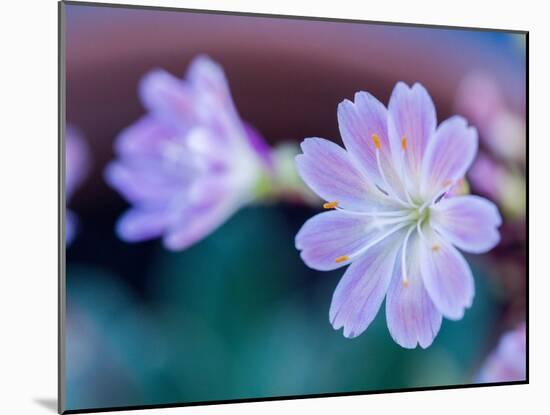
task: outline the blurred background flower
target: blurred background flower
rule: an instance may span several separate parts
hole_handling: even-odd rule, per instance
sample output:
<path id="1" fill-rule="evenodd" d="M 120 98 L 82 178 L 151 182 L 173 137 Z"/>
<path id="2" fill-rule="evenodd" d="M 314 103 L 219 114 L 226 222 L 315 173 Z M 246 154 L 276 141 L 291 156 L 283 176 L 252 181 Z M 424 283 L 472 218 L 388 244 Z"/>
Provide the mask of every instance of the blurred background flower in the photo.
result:
<path id="1" fill-rule="evenodd" d="M 147 74 L 140 82 L 141 100 L 149 113 L 121 133 L 114 144 L 118 159 L 108 165 L 105 176 L 109 184 L 123 195 L 134 206 L 117 221 L 118 236 L 128 242 L 136 242 L 163 235 L 163 243 L 170 250 L 181 250 L 202 239 L 228 219 L 234 212 L 254 199 L 258 184 L 268 172 L 271 162 L 269 148 L 255 130 L 241 121 L 234 106 L 222 68 L 206 56 L 199 56 L 192 61 L 185 82 L 162 70 L 156 70 Z"/>
<path id="2" fill-rule="evenodd" d="M 526 159 L 526 126 L 524 102 L 508 102 L 501 87 L 493 75 L 482 71 L 473 71 L 465 76 L 459 84 L 455 100 L 455 108 L 471 120 L 478 129 L 480 133 L 482 148 L 474 165 L 470 172 L 469 177 L 474 189 L 498 202 L 502 207 L 505 214 L 514 220 L 520 220 L 525 217 L 526 199 L 525 191 L 526 187 L 525 179 Z"/>
<path id="3" fill-rule="evenodd" d="M 79 130 L 73 126 L 67 126 L 65 137 L 65 168 L 66 180 L 65 197 L 67 206 L 77 188 L 83 181 L 89 172 L 90 166 L 90 159 L 88 146 Z M 74 238 L 78 221 L 76 216 L 72 211 L 66 208 L 66 241 L 67 245 L 71 243 Z"/>
<path id="4" fill-rule="evenodd" d="M 485 383 L 519 381 L 526 380 L 526 352 L 526 326 L 523 321 L 518 327 L 503 334 L 496 347 L 485 361 L 477 377 L 478 382 Z"/>
<path id="5" fill-rule="evenodd" d="M 428 350 L 403 350 L 391 340 L 381 312 L 364 335 L 351 341 L 334 332 L 326 320 L 330 296 L 338 282 L 338 271 L 320 275 L 303 264 L 293 245 L 294 236 L 305 220 L 321 210 L 321 203 L 303 203 L 300 181 L 288 166 L 303 136 L 339 137 L 335 112 L 338 103 L 358 90 L 367 90 L 386 102 L 396 81 L 421 82 L 431 92 L 441 120 L 459 111 L 456 104 L 461 82 L 473 72 L 488 74 L 501 92 L 502 106 L 525 121 L 525 35 L 366 24 L 100 7 L 89 5 L 66 5 L 67 119 L 84 130 L 95 160 L 84 186 L 71 197 L 70 205 L 82 225 L 67 254 L 67 390 L 68 408 L 137 405 L 319 393 L 360 391 L 470 383 L 504 331 L 525 318 L 526 213 L 508 214 L 502 199 L 488 195 L 504 213 L 501 244 L 488 254 L 467 258 L 474 272 L 476 297 L 472 307 L 459 324 L 446 323 Z M 243 207 L 207 236 L 183 251 L 169 252 L 157 238 L 133 245 L 120 240 L 112 230 L 119 217 L 133 205 L 104 182 L 104 169 L 114 158 L 114 138 L 146 114 L 135 91 L 143 76 L 160 67 L 173 74 L 184 74 L 195 56 L 206 54 L 223 67 L 239 115 L 259 130 L 271 148 L 278 190 L 288 196 L 282 204 L 279 195 L 265 198 L 270 202 Z M 521 201 L 524 195 L 523 162 L 493 152 L 478 124 L 483 153 L 516 179 L 507 196 Z M 469 178 L 473 193 L 483 193 Z"/>

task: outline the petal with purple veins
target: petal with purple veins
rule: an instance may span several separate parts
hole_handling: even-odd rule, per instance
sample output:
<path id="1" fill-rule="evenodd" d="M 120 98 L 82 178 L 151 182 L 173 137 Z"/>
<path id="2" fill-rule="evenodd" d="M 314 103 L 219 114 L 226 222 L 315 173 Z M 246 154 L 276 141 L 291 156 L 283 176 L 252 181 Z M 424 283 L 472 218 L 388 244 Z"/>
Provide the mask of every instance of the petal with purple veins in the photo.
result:
<path id="1" fill-rule="evenodd" d="M 502 221 L 497 206 L 488 200 L 478 196 L 470 195 L 443 199 L 432 208 L 431 221 L 433 228 L 448 241 L 463 251 L 477 254 L 486 252 L 495 247 L 500 242 L 500 235 L 497 228 L 501 225 Z"/>
<path id="2" fill-rule="evenodd" d="M 390 146 L 387 133 L 387 111 L 384 105 L 368 92 L 359 92 L 355 94 L 354 101 L 345 100 L 339 104 L 337 113 L 340 132 L 345 146 L 357 168 L 364 173 L 371 183 L 375 183 L 382 187 L 386 187 L 384 176 L 392 188 L 386 190 L 390 191 L 394 188 L 399 189 L 398 180 L 393 165 Z M 377 158 L 377 148 L 379 153 L 380 167 Z M 379 171 L 381 166 L 383 172 Z"/>
<path id="3" fill-rule="evenodd" d="M 386 300 L 386 317 L 389 331 L 393 339 L 404 348 L 414 348 L 418 345 L 423 348 L 429 347 L 439 331 L 443 317 L 432 301 L 425 288 L 421 274 L 420 260 L 418 256 L 420 248 L 418 234 L 409 240 L 406 266 L 407 280 L 405 284 L 402 275 L 401 261 L 396 262 L 391 283 L 388 292 Z M 402 254 L 400 250 L 398 257 Z"/>
<path id="4" fill-rule="evenodd" d="M 403 144 L 405 139 L 406 153 L 406 164 L 408 168 L 408 175 L 415 181 L 420 172 L 423 157 L 429 142 L 436 128 L 436 112 L 432 99 L 424 87 L 416 82 L 411 88 L 402 82 L 398 82 L 392 92 L 388 106 L 388 129 L 389 137 L 395 164 L 400 163 Z"/>
<path id="5" fill-rule="evenodd" d="M 477 152 L 478 142 L 477 130 L 473 127 L 468 127 L 466 120 L 458 116 L 453 116 L 440 124 L 435 133 L 433 139 L 429 142 L 422 165 L 421 193 L 427 197 L 436 197 L 438 192 L 448 187 L 460 179 L 464 177 L 468 169 L 472 163 Z"/>
<path id="6" fill-rule="evenodd" d="M 394 236 L 386 239 L 371 249 L 351 264 L 344 274 L 334 292 L 329 313 L 329 317 L 332 325 L 337 330 L 343 327 L 343 333 L 345 337 L 352 338 L 356 337 L 366 330 L 377 314 L 385 296 L 390 283 L 400 240 L 399 236 Z"/>
<path id="7" fill-rule="evenodd" d="M 305 223 L 297 234 L 295 242 L 297 249 L 302 251 L 301 256 L 305 263 L 311 268 L 323 271 L 336 269 L 350 263 L 345 258 L 380 237 L 388 229 L 377 227 L 373 218 L 348 214 L 343 211 L 329 211 L 314 216 Z M 342 258 L 342 261 L 335 262 L 337 258 Z"/>
<path id="8" fill-rule="evenodd" d="M 457 321 L 463 317 L 465 309 L 471 306 L 475 291 L 473 275 L 468 264 L 462 255 L 453 246 L 433 232 L 428 230 L 420 244 L 421 248 L 419 255 L 421 263 L 421 272 L 424 284 L 429 295 L 439 311 L 447 318 Z"/>
<path id="9" fill-rule="evenodd" d="M 327 201 L 334 201 L 343 207 L 354 209 L 363 209 L 374 203 L 378 198 L 372 196 L 372 191 L 364 175 L 356 169 L 347 152 L 337 144 L 321 138 L 308 138 L 303 141 L 301 145 L 303 153 L 296 157 L 296 165 L 298 173 L 303 180 L 314 192 Z"/>

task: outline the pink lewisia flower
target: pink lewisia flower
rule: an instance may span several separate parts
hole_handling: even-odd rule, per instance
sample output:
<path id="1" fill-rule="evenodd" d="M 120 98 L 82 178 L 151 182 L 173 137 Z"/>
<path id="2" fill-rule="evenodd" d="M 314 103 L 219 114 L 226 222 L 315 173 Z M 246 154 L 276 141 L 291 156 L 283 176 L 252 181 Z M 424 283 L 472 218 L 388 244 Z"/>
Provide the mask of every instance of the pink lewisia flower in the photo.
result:
<path id="1" fill-rule="evenodd" d="M 82 182 L 88 173 L 90 165 L 89 149 L 80 132 L 75 127 L 66 127 L 66 138 L 65 142 L 66 190 L 65 194 L 66 204 L 71 199 L 76 189 Z M 77 219 L 75 214 L 66 208 L 66 243 L 70 244 L 74 237 L 77 224 Z"/>
<path id="2" fill-rule="evenodd" d="M 497 347 L 490 355 L 485 362 L 478 376 L 478 381 L 482 383 L 493 382 L 501 382 L 522 381 L 526 379 L 526 327 L 524 322 L 515 329 L 504 334 L 501 338 Z"/>
<path id="3" fill-rule="evenodd" d="M 181 80 L 162 70 L 154 70 L 141 81 L 140 89 L 142 102 L 150 112 L 120 134 L 114 147 L 119 159 L 109 165 L 106 171 L 106 178 L 109 184 L 120 192 L 133 206 L 117 222 L 117 232 L 120 238 L 131 243 L 162 236 L 164 244 L 170 250 L 181 250 L 200 240 L 218 227 L 238 209 L 253 198 L 258 179 L 269 167 L 269 149 L 256 132 L 241 120 L 234 106 L 222 68 L 207 57 L 198 57 L 191 64 L 185 80 Z"/>
<path id="4" fill-rule="evenodd" d="M 393 91 L 387 108 L 367 92 L 358 92 L 353 103 L 346 99 L 338 107 L 339 128 L 346 149 L 322 138 L 308 138 L 301 143 L 303 153 L 296 157 L 297 171 L 309 187 L 327 202 L 323 207 L 335 210 L 316 215 L 305 223 L 295 238 L 305 264 L 314 269 L 325 271 L 349 265 L 335 291 L 329 313 L 330 321 L 335 329 L 343 328 L 344 336 L 352 338 L 361 334 L 374 319 L 385 297 L 387 322 L 390 333 L 396 342 L 405 348 L 428 347 L 438 333 L 443 316 L 455 320 L 461 319 L 474 298 L 474 281 L 468 264 L 456 248 L 473 253 L 486 252 L 496 245 L 500 238 L 497 228 L 502 222 L 495 204 L 476 196 L 454 196 L 448 193 L 465 174 L 477 152 L 477 133 L 462 117 L 453 116 L 436 127 L 436 114 L 432 100 L 422 85 L 416 84 L 411 88 L 400 82 Z"/>

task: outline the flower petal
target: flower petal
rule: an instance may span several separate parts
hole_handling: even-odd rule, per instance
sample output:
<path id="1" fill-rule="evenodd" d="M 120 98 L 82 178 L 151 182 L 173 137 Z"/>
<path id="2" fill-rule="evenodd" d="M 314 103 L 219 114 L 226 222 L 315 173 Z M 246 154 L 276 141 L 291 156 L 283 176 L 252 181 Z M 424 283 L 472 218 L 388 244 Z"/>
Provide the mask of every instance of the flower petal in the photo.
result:
<path id="1" fill-rule="evenodd" d="M 428 197 L 435 197 L 439 191 L 460 179 L 464 177 L 468 169 L 472 163 L 477 152 L 478 144 L 477 130 L 473 127 L 468 127 L 466 120 L 458 116 L 453 116 L 440 124 L 433 138 L 428 145 L 422 165 L 422 175 L 421 190 L 422 194 Z"/>
<path id="2" fill-rule="evenodd" d="M 437 308 L 444 316 L 450 319 L 457 320 L 462 319 L 465 309 L 471 306 L 474 296 L 475 289 L 472 273 L 468 264 L 462 255 L 450 244 L 433 232 L 426 232 L 426 238 L 421 244 L 420 254 L 421 264 L 421 273 L 425 287 L 430 297 Z"/>
<path id="3" fill-rule="evenodd" d="M 343 327 L 343 333 L 345 337 L 350 338 L 356 337 L 366 330 L 375 317 L 382 303 L 390 282 L 399 244 L 399 235 L 388 238 L 372 248 L 351 264 L 344 274 L 334 292 L 329 313 L 329 317 L 332 325 L 337 330 Z"/>
<path id="4" fill-rule="evenodd" d="M 335 262 L 336 258 L 347 256 L 379 237 L 388 229 L 377 227 L 372 218 L 348 214 L 343 211 L 331 211 L 318 214 L 306 221 L 298 233 L 295 240 L 296 248 L 302 251 L 301 256 L 305 263 L 311 268 L 322 271 L 332 270 L 348 264 L 350 261 Z"/>
<path id="5" fill-rule="evenodd" d="M 301 144 L 303 154 L 296 156 L 296 165 L 298 173 L 307 185 L 317 194 L 326 201 L 337 201 L 340 206 L 353 209 L 362 209 L 381 200 L 379 197 L 374 195 L 365 178 L 354 166 L 347 152 L 337 144 L 321 138 L 307 138 Z"/>
<path id="6" fill-rule="evenodd" d="M 162 157 L 164 149 L 167 144 L 175 141 L 183 135 L 179 131 L 156 119 L 150 115 L 146 115 L 122 131 L 117 138 L 115 142 L 115 152 L 122 157 L 136 157 L 141 158 Z"/>
<path id="7" fill-rule="evenodd" d="M 66 182 L 65 196 L 68 201 L 72 196 L 77 187 L 81 184 L 85 177 L 89 172 L 91 165 L 90 154 L 90 150 L 80 131 L 73 127 L 67 125 L 66 132 L 65 152 Z"/>
<path id="8" fill-rule="evenodd" d="M 163 242 L 166 248 L 170 250 L 181 250 L 185 249 L 191 245 L 198 242 L 210 234 L 228 219 L 236 210 L 236 207 L 220 203 L 206 207 L 189 209 L 181 212 L 181 219 L 166 232 L 163 238 Z"/>
<path id="9" fill-rule="evenodd" d="M 220 226 L 236 212 L 241 205 L 248 202 L 248 200 L 236 199 L 232 195 L 233 189 L 225 188 L 224 183 L 212 177 L 203 177 L 191 187 L 188 195 L 179 205 L 174 208 L 176 219 L 172 221 L 164 235 L 163 242 L 166 248 L 172 250 L 183 250 L 207 236 Z"/>
<path id="10" fill-rule="evenodd" d="M 169 216 L 164 210 L 158 209 L 154 209 L 132 208 L 123 214 L 118 220 L 116 226 L 116 231 L 119 238 L 127 242 L 138 242 L 158 237 L 165 229 L 169 221 Z"/>
<path id="11" fill-rule="evenodd" d="M 388 126 L 389 138 L 395 163 L 399 163 L 403 138 L 406 138 L 406 162 L 411 178 L 416 178 L 420 172 L 422 160 L 429 141 L 436 128 L 436 112 L 432 99 L 424 87 L 417 82 L 411 88 L 402 82 L 398 82 L 394 88 L 388 104 Z"/>
<path id="12" fill-rule="evenodd" d="M 389 331 L 393 339 L 401 346 L 405 348 L 414 348 L 418 345 L 423 348 L 429 347 L 439 331 L 442 320 L 442 316 L 433 303 L 426 290 L 420 273 L 419 244 L 418 235 L 410 237 L 407 259 L 407 285 L 403 284 L 401 261 L 396 261 L 392 279 L 386 299 L 386 317 Z"/>
<path id="13" fill-rule="evenodd" d="M 139 92 L 143 105 L 157 118 L 176 126 L 185 128 L 196 121 L 196 115 L 194 109 L 195 104 L 191 92 L 187 86 L 183 81 L 164 70 L 157 69 L 150 72 L 142 78 L 139 87 Z"/>
<path id="14" fill-rule="evenodd" d="M 497 229 L 501 224 L 502 220 L 496 205 L 484 198 L 472 195 L 443 199 L 432 208 L 431 222 L 433 226 L 441 236 L 463 251 L 477 254 L 486 252 L 495 247 L 500 242 L 500 235 Z"/>
<path id="15" fill-rule="evenodd" d="M 66 208 L 66 219 L 65 223 L 66 233 L 66 246 L 70 245 L 72 242 L 75 236 L 78 221 L 76 216 L 73 212 Z"/>
<path id="16" fill-rule="evenodd" d="M 355 94 L 354 101 L 345 100 L 339 104 L 337 113 L 340 132 L 345 146 L 350 155 L 350 159 L 355 162 L 356 167 L 365 174 L 370 182 L 386 187 L 379 170 L 376 156 L 376 148 L 379 147 L 380 159 L 386 178 L 395 188 L 397 183 L 392 161 L 391 150 L 387 133 L 387 108 L 368 92 L 359 92 Z M 377 144 L 373 137 L 377 138 Z"/>
<path id="17" fill-rule="evenodd" d="M 523 321 L 517 328 L 502 335 L 498 345 L 491 353 L 484 363 L 476 379 L 479 382 L 502 382 L 521 381 L 526 379 L 526 326 Z"/>
<path id="18" fill-rule="evenodd" d="M 120 193 L 128 202 L 153 205 L 158 205 L 166 202 L 176 194 L 181 194 L 186 185 L 186 181 L 179 177 L 174 175 L 163 174 L 163 166 L 159 163 L 138 163 L 132 162 L 113 162 L 108 165 L 104 172 L 106 182 Z"/>
<path id="19" fill-rule="evenodd" d="M 221 66 L 205 55 L 195 57 L 189 66 L 186 77 L 194 89 L 201 94 L 205 94 L 219 100 L 220 103 L 227 108 L 234 108 L 228 84 L 223 70 Z"/>

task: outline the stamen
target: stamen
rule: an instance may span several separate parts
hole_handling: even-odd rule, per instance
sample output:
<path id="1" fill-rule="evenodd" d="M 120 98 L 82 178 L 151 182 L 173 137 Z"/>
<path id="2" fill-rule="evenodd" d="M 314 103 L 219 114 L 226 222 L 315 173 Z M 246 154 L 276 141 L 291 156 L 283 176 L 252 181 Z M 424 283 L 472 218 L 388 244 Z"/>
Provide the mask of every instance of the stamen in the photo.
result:
<path id="1" fill-rule="evenodd" d="M 424 219 L 422 219 L 418 221 L 416 225 L 417 231 L 421 239 L 425 242 L 426 242 L 426 237 L 425 237 L 423 232 L 421 228 L 421 225 Z"/>
<path id="2" fill-rule="evenodd" d="M 414 230 L 416 225 L 412 225 L 409 229 L 404 239 L 402 250 L 401 260 L 402 280 L 403 285 L 405 288 L 408 287 L 408 278 L 406 268 L 406 253 L 408 241 L 411 234 Z"/>
<path id="3" fill-rule="evenodd" d="M 409 184 L 409 178 L 405 170 L 405 155 L 407 148 L 407 139 L 405 135 L 401 138 L 401 146 L 403 150 L 400 155 L 401 159 L 400 168 L 400 173 L 403 189 L 407 201 L 411 206 L 416 206 L 411 197 L 408 190 Z"/>
<path id="4" fill-rule="evenodd" d="M 331 202 L 327 202 L 323 204 L 323 208 L 326 209 L 334 209 L 338 207 L 338 203 L 337 201 L 333 201 Z"/>
<path id="5" fill-rule="evenodd" d="M 436 197 L 431 200 L 429 199 L 421 206 L 419 210 L 421 211 L 425 208 L 430 205 L 434 205 L 440 201 L 450 189 L 454 183 L 454 182 L 450 180 L 447 180 L 442 183 L 443 187 L 443 188 L 440 194 L 439 192 Z"/>
<path id="6" fill-rule="evenodd" d="M 383 189 L 378 185 L 376 185 L 377 189 L 382 193 L 387 196 L 389 196 L 389 193 Z"/>
<path id="7" fill-rule="evenodd" d="M 376 134 L 372 134 L 372 138 L 375 146 L 377 150 L 381 149 L 381 142 L 380 137 Z"/>
<path id="8" fill-rule="evenodd" d="M 345 212 L 346 214 L 350 214 L 359 216 L 376 217 L 374 218 L 381 217 L 403 217 L 403 218 L 411 216 L 410 210 L 383 211 L 354 211 L 340 208 L 339 206 L 334 209 Z"/>
<path id="9" fill-rule="evenodd" d="M 336 263 L 339 263 L 344 262 L 348 260 L 349 260 L 349 256 L 345 255 L 343 256 L 337 257 L 335 260 Z"/>
<path id="10" fill-rule="evenodd" d="M 438 252 L 439 252 L 441 248 L 438 244 L 434 244 L 431 248 L 433 252 L 437 253 Z"/>
<path id="11" fill-rule="evenodd" d="M 433 203 L 434 205 L 438 203 L 446 194 L 446 192 L 444 192 L 438 196 L 434 201 Z"/>
<path id="12" fill-rule="evenodd" d="M 376 152 L 376 156 L 377 166 L 381 177 L 385 185 L 388 189 L 392 189 L 392 188 L 387 180 L 383 170 L 382 167 L 380 157 L 380 152 L 378 148 L 377 148 Z M 377 185 L 376 186 L 377 188 L 385 194 L 393 198 L 394 200 L 395 201 L 404 206 L 409 207 L 407 203 L 402 200 L 392 191 L 391 195 L 386 191 Z"/>
<path id="13" fill-rule="evenodd" d="M 409 222 L 405 221 L 407 222 L 401 223 L 394 227 L 384 234 L 369 243 L 355 252 L 345 257 L 347 258 L 341 260 L 342 257 L 337 258 L 335 262 L 340 262 L 345 261 L 348 259 L 352 259 L 362 254 L 372 247 L 409 224 Z"/>

